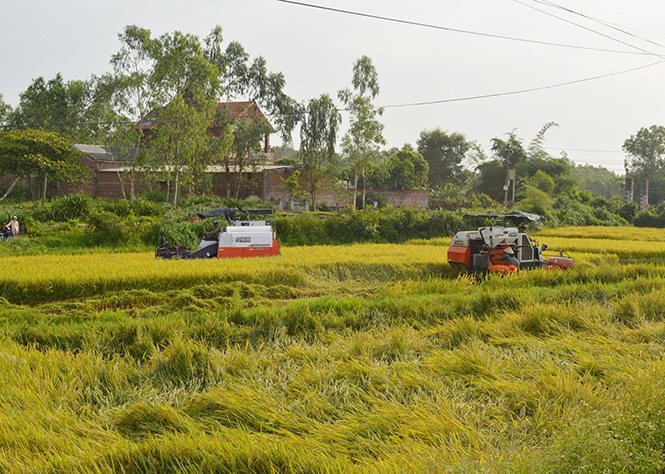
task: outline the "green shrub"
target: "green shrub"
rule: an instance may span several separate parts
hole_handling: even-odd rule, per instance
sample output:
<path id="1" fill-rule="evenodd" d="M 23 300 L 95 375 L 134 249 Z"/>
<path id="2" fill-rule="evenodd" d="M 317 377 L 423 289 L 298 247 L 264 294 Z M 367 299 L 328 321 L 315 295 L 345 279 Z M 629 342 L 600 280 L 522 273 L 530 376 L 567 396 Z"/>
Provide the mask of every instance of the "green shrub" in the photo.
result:
<path id="1" fill-rule="evenodd" d="M 84 219 L 88 217 L 95 206 L 93 199 L 83 194 L 74 194 L 53 199 L 44 205 L 33 209 L 33 216 L 36 220 L 43 221 L 65 222 L 74 219 Z"/>
<path id="2" fill-rule="evenodd" d="M 123 219 L 114 213 L 103 211 L 98 211 L 91 214 L 88 220 L 88 227 L 86 233 L 86 241 L 91 245 L 101 245 L 122 246 L 139 244 L 143 243 L 150 244 L 154 244 L 159 227 L 152 218 L 146 217 L 137 218 L 132 215 Z"/>

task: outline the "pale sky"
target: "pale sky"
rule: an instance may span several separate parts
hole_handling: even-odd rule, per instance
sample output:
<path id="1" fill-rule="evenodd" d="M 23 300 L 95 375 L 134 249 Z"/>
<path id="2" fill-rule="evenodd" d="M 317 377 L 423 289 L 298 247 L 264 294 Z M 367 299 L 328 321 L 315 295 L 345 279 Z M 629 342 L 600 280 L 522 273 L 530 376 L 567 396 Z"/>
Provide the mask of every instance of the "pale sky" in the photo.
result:
<path id="1" fill-rule="evenodd" d="M 204 38 L 217 23 L 223 27 L 224 43 L 239 41 L 252 58 L 263 55 L 270 71 L 284 73 L 287 93 L 301 103 L 327 92 L 336 100 L 337 91 L 351 86 L 352 65 L 363 54 L 371 58 L 378 73 L 381 92 L 374 104 L 387 107 L 382 119 L 388 148 L 416 142 L 422 130 L 435 128 L 463 134 L 487 150 L 493 137 L 503 138 L 513 129 L 527 144 L 545 124 L 552 121 L 560 125 L 546 134 L 545 146 L 554 156 L 564 149 L 575 163 L 599 165 L 623 174 L 623 142 L 644 126 L 664 125 L 665 93 L 662 80 L 665 64 L 650 65 L 665 60 L 665 3 L 661 0 L 560 0 L 556 5 L 542 0 L 302 0 L 308 4 L 438 27 L 433 28 L 342 13 L 272 0 L 146 0 L 140 1 L 112 0 L 2 0 L 0 38 L 0 90 L 5 102 L 16 107 L 21 92 L 39 75 L 51 80 L 59 71 L 65 80 L 84 79 L 112 71 L 108 60 L 120 47 L 117 35 L 130 23 L 149 29 L 156 36 L 177 30 Z M 498 37 L 571 45 L 577 48 L 503 39 Z M 612 24 L 613 28 L 590 20 L 589 16 Z M 454 100 L 489 95 L 498 96 L 471 100 Z M 509 93 L 540 88 L 544 89 L 520 94 Z M 343 128 L 348 124 L 348 114 L 343 114 Z M 584 82 L 575 82 L 602 76 L 606 77 Z M 430 105 L 407 105 L 439 101 Z M 464 30 L 481 35 L 450 30 Z"/>

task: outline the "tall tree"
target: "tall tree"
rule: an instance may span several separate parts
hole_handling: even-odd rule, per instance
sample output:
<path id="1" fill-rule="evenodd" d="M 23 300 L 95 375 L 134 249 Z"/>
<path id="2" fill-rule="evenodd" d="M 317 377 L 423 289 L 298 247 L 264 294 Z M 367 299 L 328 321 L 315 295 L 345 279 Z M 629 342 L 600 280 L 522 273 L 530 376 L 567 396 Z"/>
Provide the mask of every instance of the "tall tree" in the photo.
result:
<path id="1" fill-rule="evenodd" d="M 0 126 L 4 125 L 11 115 L 12 109 L 10 105 L 5 103 L 3 99 L 3 96 L 0 92 Z"/>
<path id="2" fill-rule="evenodd" d="M 335 154 L 335 147 L 341 116 L 329 95 L 325 93 L 317 99 L 310 100 L 307 106 L 307 112 L 303 118 L 300 130 L 301 155 L 307 174 L 307 186 L 314 211 L 316 209 L 316 197 L 323 180 L 333 177 L 333 168 L 336 163 Z"/>
<path id="3" fill-rule="evenodd" d="M 85 81 L 76 80 L 65 82 L 59 72 L 53 79 L 47 81 L 42 77 L 36 78 L 27 89 L 20 94 L 20 103 L 10 116 L 9 122 L 14 126 L 20 128 L 40 128 L 55 132 L 77 143 L 94 143 L 99 141 L 99 128 L 98 121 L 105 106 L 98 106 L 95 93 L 95 78 Z"/>
<path id="4" fill-rule="evenodd" d="M 429 165 L 429 169 L 428 184 L 433 187 L 437 187 L 447 184 L 459 184 L 460 177 L 462 169 L 462 163 L 466 156 L 473 148 L 473 143 L 467 141 L 464 135 L 456 132 L 448 134 L 439 128 L 431 130 L 423 130 L 417 142 L 417 151 L 422 155 Z"/>
<path id="5" fill-rule="evenodd" d="M 374 107 L 372 102 L 378 95 L 380 91 L 378 80 L 378 75 L 369 57 L 363 56 L 354 63 L 352 82 L 353 90 L 347 88 L 339 91 L 337 95 L 351 113 L 349 130 L 342 140 L 342 145 L 345 155 L 353 162 L 354 172 L 354 206 L 355 206 L 359 176 L 364 178 L 369 164 L 381 145 L 385 145 L 385 140 L 382 134 L 384 125 L 379 122 L 377 116 L 383 115 L 383 109 Z M 363 187 L 362 203 L 365 204 L 365 187 Z"/>
<path id="6" fill-rule="evenodd" d="M 625 162 L 625 169 L 628 176 L 632 177 L 638 182 L 645 178 L 649 179 L 649 202 L 654 204 L 663 201 L 665 197 L 665 127 L 656 125 L 646 128 L 642 128 L 634 135 L 625 140 L 622 148 L 627 155 Z"/>
<path id="7" fill-rule="evenodd" d="M 129 199 L 135 199 L 135 185 L 139 170 L 150 164 L 149 156 L 143 145 L 145 128 L 134 126 L 147 117 L 150 111 L 155 111 L 160 104 L 156 91 L 149 82 L 155 66 L 155 52 L 158 47 L 157 40 L 152 38 L 149 30 L 128 24 L 118 36 L 121 46 L 119 51 L 111 57 L 110 63 L 113 67 L 113 73 L 102 77 L 98 85 L 98 90 L 109 95 L 112 106 L 108 111 L 109 116 L 104 143 L 114 159 L 124 164 L 130 164 L 126 172 L 117 171 L 123 197 L 127 198 L 125 187 L 125 174 L 129 180 Z"/>
<path id="8" fill-rule="evenodd" d="M 205 56 L 199 38 L 176 31 L 172 34 L 165 34 L 156 40 L 151 50 L 155 63 L 149 82 L 156 94 L 156 99 L 166 105 L 158 109 L 156 135 L 151 144 L 151 157 L 162 165 L 161 171 L 173 185 L 173 204 L 177 205 L 181 184 L 192 184 L 194 170 L 204 168 L 208 157 L 209 131 L 213 124 L 214 112 L 218 102 L 220 90 L 217 67 L 209 62 Z"/>
<path id="9" fill-rule="evenodd" d="M 653 125 L 647 128 L 642 128 L 634 135 L 625 140 L 622 149 L 628 155 L 625 164 L 626 173 L 631 174 L 648 176 L 661 172 L 665 167 L 665 127 L 661 126 Z"/>
<path id="10" fill-rule="evenodd" d="M 391 157 L 388 164 L 390 175 L 389 181 L 393 189 L 410 190 L 426 185 L 429 167 L 427 161 L 420 154 L 407 150 L 401 150 Z"/>
<path id="11" fill-rule="evenodd" d="M 232 163 L 234 171 L 233 175 L 235 180 L 235 197 L 238 198 L 242 185 L 246 184 L 249 180 L 248 173 L 255 171 L 263 159 L 261 154 L 257 153 L 257 150 L 261 150 L 262 141 L 266 133 L 270 132 L 271 128 L 267 121 L 261 116 L 255 108 L 250 106 L 246 110 L 243 118 L 233 122 L 233 142 L 231 147 Z"/>
<path id="12" fill-rule="evenodd" d="M 502 201 L 507 197 L 503 187 L 507 180 L 507 171 L 510 167 L 515 169 L 517 178 L 516 189 L 516 199 L 525 196 L 526 187 L 539 171 L 542 172 L 537 179 L 542 186 L 542 173 L 554 180 L 554 194 L 559 194 L 573 190 L 576 185 L 576 180 L 571 171 L 572 165 L 563 152 L 561 158 L 556 158 L 548 154 L 543 147 L 545 133 L 556 124 L 551 121 L 541 129 L 526 148 L 522 139 L 518 137 L 515 131 L 510 132 L 507 139 L 493 138 L 492 143 L 493 160 L 483 162 L 477 165 L 477 176 L 475 186 L 475 190 L 486 194 L 498 201 Z"/>
<path id="13" fill-rule="evenodd" d="M 284 92 L 286 82 L 283 73 L 268 72 L 267 61 L 261 56 L 250 61 L 250 56 L 239 42 L 230 42 L 223 53 L 221 47 L 222 39 L 222 29 L 218 25 L 206 39 L 205 55 L 211 63 L 217 66 L 220 72 L 220 80 L 227 101 L 242 99 L 255 102 L 269 117 L 273 117 L 276 128 L 280 133 L 285 143 L 291 143 L 291 134 L 298 122 L 302 107 Z"/>

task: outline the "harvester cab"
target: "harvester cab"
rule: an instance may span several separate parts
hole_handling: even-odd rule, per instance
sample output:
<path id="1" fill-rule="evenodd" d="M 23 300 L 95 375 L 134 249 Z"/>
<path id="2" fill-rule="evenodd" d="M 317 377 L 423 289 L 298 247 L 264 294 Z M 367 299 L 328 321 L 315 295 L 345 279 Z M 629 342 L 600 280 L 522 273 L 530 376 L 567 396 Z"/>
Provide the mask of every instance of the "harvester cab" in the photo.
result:
<path id="1" fill-rule="evenodd" d="M 202 219 L 223 217 L 230 223 L 223 227 L 218 235 L 203 237 L 196 251 L 185 247 L 163 247 L 156 250 L 156 256 L 163 258 L 178 258 L 187 259 L 210 258 L 259 257 L 279 255 L 280 251 L 280 245 L 276 238 L 275 230 L 269 220 L 253 220 L 249 217 L 253 215 L 268 216 L 272 214 L 272 209 L 236 209 L 223 208 L 200 212 L 196 215 Z"/>
<path id="2" fill-rule="evenodd" d="M 450 265 L 476 273 L 496 272 L 501 273 L 515 273 L 523 269 L 541 268 L 550 269 L 554 268 L 565 269 L 574 267 L 573 260 L 564 256 L 562 251 L 558 257 L 551 257 L 544 261 L 543 252 L 548 246 L 539 247 L 535 241 L 529 237 L 523 224 L 529 222 L 544 222 L 545 218 L 538 215 L 520 212 L 512 212 L 499 214 L 466 214 L 464 218 L 485 219 L 492 219 L 494 224 L 479 227 L 477 231 L 461 231 L 452 236 L 448 254 L 448 261 Z M 507 221 L 508 225 L 503 224 Z"/>

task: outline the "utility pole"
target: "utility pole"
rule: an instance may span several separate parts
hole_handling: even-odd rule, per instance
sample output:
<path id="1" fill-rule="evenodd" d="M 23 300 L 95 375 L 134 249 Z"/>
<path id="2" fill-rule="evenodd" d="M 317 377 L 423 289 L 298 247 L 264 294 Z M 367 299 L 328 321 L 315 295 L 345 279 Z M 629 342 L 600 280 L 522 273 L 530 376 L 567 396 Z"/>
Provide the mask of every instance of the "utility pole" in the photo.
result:
<path id="1" fill-rule="evenodd" d="M 511 150 L 508 144 L 505 149 L 505 183 L 503 187 L 504 191 L 504 208 L 507 208 L 508 197 L 509 183 L 509 172 L 510 156 Z"/>
<path id="2" fill-rule="evenodd" d="M 512 192 L 511 203 L 512 201 L 514 207 L 515 201 L 515 192 L 516 178 L 515 169 L 511 169 L 510 171 L 509 169 L 509 178 L 510 182 L 512 185 Z"/>

